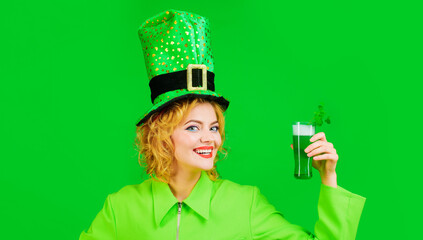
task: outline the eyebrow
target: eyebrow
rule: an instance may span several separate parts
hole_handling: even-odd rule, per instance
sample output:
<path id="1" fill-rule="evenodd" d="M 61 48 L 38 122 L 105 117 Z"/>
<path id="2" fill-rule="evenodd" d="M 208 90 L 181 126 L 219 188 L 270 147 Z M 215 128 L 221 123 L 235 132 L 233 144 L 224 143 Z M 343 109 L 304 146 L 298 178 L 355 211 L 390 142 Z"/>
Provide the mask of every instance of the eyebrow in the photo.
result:
<path id="1" fill-rule="evenodd" d="M 197 123 L 202 124 L 204 123 L 198 120 L 190 120 L 188 121 L 183 125 L 185 125 L 191 122 L 196 122 Z M 212 122 L 210 125 L 212 125 L 219 122 L 217 121 Z"/>

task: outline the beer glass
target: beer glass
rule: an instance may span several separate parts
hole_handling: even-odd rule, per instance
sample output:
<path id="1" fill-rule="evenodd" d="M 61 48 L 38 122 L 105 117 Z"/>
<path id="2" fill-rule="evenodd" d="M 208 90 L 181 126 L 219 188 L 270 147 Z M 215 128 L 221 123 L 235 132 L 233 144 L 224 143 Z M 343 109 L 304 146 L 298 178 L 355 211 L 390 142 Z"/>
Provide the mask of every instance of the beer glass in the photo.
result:
<path id="1" fill-rule="evenodd" d="M 293 145 L 295 165 L 294 170 L 294 177 L 298 179 L 310 179 L 312 176 L 312 158 L 307 156 L 307 153 L 304 152 L 305 148 L 311 144 L 310 139 L 315 133 L 315 126 L 312 124 L 301 122 L 294 122 L 293 125 Z"/>

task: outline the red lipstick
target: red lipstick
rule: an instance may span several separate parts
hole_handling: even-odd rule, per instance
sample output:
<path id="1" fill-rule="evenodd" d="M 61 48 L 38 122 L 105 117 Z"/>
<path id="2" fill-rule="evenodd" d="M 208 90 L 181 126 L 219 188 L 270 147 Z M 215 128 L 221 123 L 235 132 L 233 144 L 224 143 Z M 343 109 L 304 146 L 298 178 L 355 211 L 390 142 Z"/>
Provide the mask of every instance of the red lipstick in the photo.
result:
<path id="1" fill-rule="evenodd" d="M 197 154 L 204 158 L 211 158 L 213 155 L 213 146 L 204 146 L 196 148 L 193 151 Z"/>

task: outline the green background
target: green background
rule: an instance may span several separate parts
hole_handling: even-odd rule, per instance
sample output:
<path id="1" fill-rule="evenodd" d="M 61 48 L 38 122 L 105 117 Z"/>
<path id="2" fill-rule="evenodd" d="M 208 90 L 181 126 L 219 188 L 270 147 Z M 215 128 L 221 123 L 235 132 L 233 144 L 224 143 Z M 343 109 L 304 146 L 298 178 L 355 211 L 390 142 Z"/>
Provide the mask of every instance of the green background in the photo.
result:
<path id="1" fill-rule="evenodd" d="M 230 149 L 229 157 L 217 165 L 222 177 L 243 184 L 256 185 L 288 220 L 312 230 L 317 219 L 317 203 L 320 179 L 316 170 L 311 181 L 294 180 L 291 126 L 292 121 L 309 121 L 320 102 L 324 102 L 333 123 L 320 129 L 334 145 L 339 155 L 337 169 L 338 185 L 367 198 L 356 239 L 409 239 L 420 236 L 421 210 L 421 102 L 422 60 L 421 7 L 412 2 L 366 1 L 215 1 L 211 2 L 191 1 L 78 1 L 9 1 L 0 5 L 1 41 L 0 84 L 0 239 L 77 239 L 81 231 L 88 227 L 102 206 L 107 195 L 129 184 L 137 184 L 146 178 L 138 164 L 134 146 L 135 124 L 151 105 L 147 76 L 137 30 L 144 20 L 162 11 L 172 8 L 196 13 L 210 18 L 217 90 L 232 101 L 227 112 L 227 145 Z"/>

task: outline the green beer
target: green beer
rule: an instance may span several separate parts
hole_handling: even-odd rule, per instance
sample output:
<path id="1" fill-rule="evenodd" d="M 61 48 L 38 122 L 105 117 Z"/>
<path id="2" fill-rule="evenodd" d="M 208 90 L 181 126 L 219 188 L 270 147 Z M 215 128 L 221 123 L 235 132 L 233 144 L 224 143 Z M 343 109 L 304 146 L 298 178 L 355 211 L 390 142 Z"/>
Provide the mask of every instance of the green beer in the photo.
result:
<path id="1" fill-rule="evenodd" d="M 307 153 L 304 152 L 305 148 L 311 144 L 310 139 L 315 133 L 315 126 L 306 123 L 297 122 L 293 124 L 293 138 L 294 158 L 295 162 L 294 173 L 294 177 L 298 179 L 310 179 L 312 176 L 312 158 L 307 156 Z"/>

